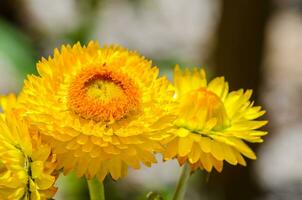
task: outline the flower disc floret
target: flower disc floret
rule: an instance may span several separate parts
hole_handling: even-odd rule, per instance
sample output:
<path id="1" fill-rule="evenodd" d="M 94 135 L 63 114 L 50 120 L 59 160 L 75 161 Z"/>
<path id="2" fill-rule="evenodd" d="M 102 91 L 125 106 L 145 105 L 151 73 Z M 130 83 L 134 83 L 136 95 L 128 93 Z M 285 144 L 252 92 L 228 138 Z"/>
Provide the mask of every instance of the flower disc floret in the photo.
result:
<path id="1" fill-rule="evenodd" d="M 140 101 L 139 91 L 133 82 L 128 76 L 118 72 L 114 72 L 107 69 L 99 68 L 91 68 L 85 69 L 79 73 L 72 82 L 69 91 L 69 108 L 82 117 L 89 120 L 102 121 L 118 120 L 122 118 L 130 112 L 138 109 Z"/>

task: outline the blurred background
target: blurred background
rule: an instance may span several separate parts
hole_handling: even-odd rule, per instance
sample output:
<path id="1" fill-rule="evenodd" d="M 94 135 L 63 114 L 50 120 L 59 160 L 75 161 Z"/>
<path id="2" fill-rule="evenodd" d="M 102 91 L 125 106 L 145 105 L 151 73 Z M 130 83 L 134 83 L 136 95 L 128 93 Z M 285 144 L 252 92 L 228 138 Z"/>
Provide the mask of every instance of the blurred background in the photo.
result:
<path id="1" fill-rule="evenodd" d="M 234 167 L 226 164 L 222 174 L 214 172 L 204 177 L 201 172 L 194 173 L 185 199 L 192 200 L 206 199 L 217 200 L 297 200 L 302 199 L 302 77 L 302 1 L 296 0 L 125 0 L 0 0 L 0 93 L 18 92 L 27 73 L 35 73 L 35 64 L 41 57 L 51 55 L 54 47 L 59 47 L 64 43 L 74 43 L 78 41 L 85 45 L 89 40 L 98 40 L 101 45 L 106 44 L 117 43 L 138 51 L 155 62 L 161 69 L 161 73 L 171 77 L 171 70 L 176 63 L 186 66 L 202 66 L 207 68 L 211 76 L 224 75 L 229 82 L 232 90 L 242 88 L 251 88 L 255 91 L 253 98 L 269 112 L 264 118 L 269 118 L 270 124 L 266 128 L 270 133 L 265 139 L 265 143 L 261 145 L 254 145 L 258 155 L 258 161 L 248 161 L 248 167 Z M 146 194 L 150 191 L 160 192 L 167 199 L 171 198 L 180 170 L 176 161 L 161 163 L 159 158 L 159 164 L 150 169 L 131 171 L 128 177 L 116 182 L 107 177 L 105 183 L 107 200 L 137 200 L 146 199 Z M 55 199 L 66 200 L 89 199 L 85 181 L 72 175 L 60 178 L 57 184 L 60 188 Z"/>

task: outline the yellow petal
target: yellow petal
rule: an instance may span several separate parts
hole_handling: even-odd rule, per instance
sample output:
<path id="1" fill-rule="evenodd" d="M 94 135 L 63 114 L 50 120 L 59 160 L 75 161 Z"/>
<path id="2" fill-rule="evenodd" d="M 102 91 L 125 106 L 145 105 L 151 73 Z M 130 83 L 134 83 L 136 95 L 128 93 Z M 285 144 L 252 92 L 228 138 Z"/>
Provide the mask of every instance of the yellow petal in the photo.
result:
<path id="1" fill-rule="evenodd" d="M 251 150 L 249 146 L 245 144 L 242 140 L 238 139 L 230 138 L 227 140 L 231 141 L 233 147 L 239 151 L 240 152 L 247 157 L 251 159 L 256 159 L 256 157 L 255 153 Z"/>
<path id="2" fill-rule="evenodd" d="M 207 153 L 211 152 L 212 140 L 210 138 L 206 137 L 201 137 L 199 144 L 201 149 L 206 153 Z"/>
<path id="3" fill-rule="evenodd" d="M 203 167 L 206 171 L 211 172 L 211 171 L 213 167 L 212 160 L 211 162 L 210 156 L 209 154 L 203 153 L 201 151 L 201 155 L 200 158 L 201 156 L 200 162 L 201 162 Z"/>
<path id="4" fill-rule="evenodd" d="M 225 157 L 224 152 L 222 146 L 219 142 L 213 141 L 211 144 L 211 152 L 212 154 L 217 160 L 222 161 L 224 158 Z"/>
<path id="5" fill-rule="evenodd" d="M 108 163 L 108 165 L 109 171 L 113 179 L 116 180 L 121 177 L 122 163 L 120 160 L 114 159 L 112 160 Z"/>
<path id="6" fill-rule="evenodd" d="M 237 160 L 239 164 L 243 165 L 241 166 L 246 166 L 246 162 L 242 156 L 238 151 L 233 149 L 233 152 L 236 157 Z"/>
<path id="7" fill-rule="evenodd" d="M 242 122 L 238 122 L 234 124 L 232 124 L 232 126 L 227 130 L 234 131 L 239 131 L 252 130 L 257 129 L 267 124 L 269 122 L 267 121 L 244 121 Z"/>
<path id="8" fill-rule="evenodd" d="M 102 182 L 105 178 L 107 174 L 108 170 L 107 167 L 108 166 L 104 164 L 106 163 L 101 163 L 100 166 L 100 168 L 97 174 L 97 177 L 100 182 Z"/>
<path id="9" fill-rule="evenodd" d="M 31 163 L 30 166 L 31 166 L 32 178 L 35 178 L 33 179 L 40 177 L 43 172 L 43 162 L 41 161 L 35 161 Z"/>
<path id="10" fill-rule="evenodd" d="M 53 185 L 55 181 L 55 177 L 50 175 L 44 174 L 42 176 L 35 180 L 35 182 L 36 182 L 39 189 L 40 190 L 44 190 L 48 189 Z"/>
<path id="11" fill-rule="evenodd" d="M 164 154 L 164 159 L 167 160 L 171 159 L 172 158 L 177 155 L 178 149 L 178 140 L 180 139 L 176 138 L 174 139 L 167 145 L 166 150 Z"/>
<path id="12" fill-rule="evenodd" d="M 190 133 L 190 131 L 186 129 L 182 128 L 181 128 L 177 130 L 177 135 L 180 137 L 187 137 Z"/>
<path id="13" fill-rule="evenodd" d="M 192 164 L 197 162 L 200 158 L 200 154 L 201 150 L 199 146 L 199 145 L 194 142 L 193 147 L 192 145 L 192 149 L 189 155 L 188 155 L 190 163 L 192 163 Z"/>
<path id="14" fill-rule="evenodd" d="M 236 165 L 237 164 L 237 160 L 236 156 L 233 152 L 232 147 L 227 146 L 229 145 L 222 144 L 222 146 L 224 153 L 224 159 L 229 163 L 233 165 Z"/>
<path id="15" fill-rule="evenodd" d="M 221 98 L 224 94 L 228 92 L 229 91 L 224 91 L 229 89 L 228 88 L 228 87 L 224 79 L 224 77 L 218 77 L 214 79 L 208 84 L 208 90 L 211 91 Z"/>
<path id="16" fill-rule="evenodd" d="M 135 157 L 123 156 L 124 158 L 124 162 L 125 162 L 130 166 L 135 169 L 139 169 L 140 168 L 140 164 L 139 162 Z"/>
<path id="17" fill-rule="evenodd" d="M 216 160 L 215 158 L 211 157 L 210 158 L 210 159 L 215 169 L 219 172 L 221 172 L 223 167 L 223 161 Z"/>
<path id="18" fill-rule="evenodd" d="M 185 156 L 190 153 L 193 143 L 193 140 L 191 138 L 187 137 L 181 137 L 180 139 L 179 137 L 179 142 L 178 147 L 179 155 L 183 157 L 184 156 Z"/>

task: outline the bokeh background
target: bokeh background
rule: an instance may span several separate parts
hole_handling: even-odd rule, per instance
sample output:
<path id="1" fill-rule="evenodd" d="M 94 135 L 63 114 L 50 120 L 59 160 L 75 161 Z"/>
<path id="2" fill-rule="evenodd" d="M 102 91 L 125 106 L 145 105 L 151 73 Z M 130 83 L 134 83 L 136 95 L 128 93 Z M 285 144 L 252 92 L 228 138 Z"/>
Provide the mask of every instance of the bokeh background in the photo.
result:
<path id="1" fill-rule="evenodd" d="M 217 200 L 302 200 L 302 48 L 302 1 L 298 0 L 63 0 L 0 0 L 0 93 L 19 92 L 26 74 L 35 72 L 35 63 L 43 56 L 51 55 L 54 48 L 64 43 L 74 43 L 78 41 L 85 45 L 89 40 L 98 40 L 101 45 L 116 43 L 140 52 L 160 67 L 161 73 L 171 77 L 171 70 L 176 63 L 186 66 L 199 66 L 206 67 L 211 76 L 224 75 L 229 82 L 231 89 L 251 88 L 255 91 L 253 98 L 269 112 L 264 116 L 270 120 L 270 124 L 266 128 L 270 133 L 265 139 L 265 143 L 261 145 L 254 145 L 258 155 L 258 161 L 248 161 L 248 167 L 234 167 L 226 164 L 222 174 L 214 172 L 205 176 L 199 172 L 195 173 L 191 179 L 186 198 L 190 200 L 206 199 Z M 150 169 L 144 168 L 138 171 L 131 171 L 128 177 L 116 182 L 108 178 L 105 182 L 107 200 L 139 200 L 146 199 L 146 194 L 150 191 L 157 191 L 167 199 L 171 198 L 180 170 L 175 160 L 162 164 L 159 156 L 159 164 Z M 60 188 L 55 199 L 60 200 L 72 200 L 89 199 L 85 181 L 72 175 L 60 178 L 57 184 Z"/>

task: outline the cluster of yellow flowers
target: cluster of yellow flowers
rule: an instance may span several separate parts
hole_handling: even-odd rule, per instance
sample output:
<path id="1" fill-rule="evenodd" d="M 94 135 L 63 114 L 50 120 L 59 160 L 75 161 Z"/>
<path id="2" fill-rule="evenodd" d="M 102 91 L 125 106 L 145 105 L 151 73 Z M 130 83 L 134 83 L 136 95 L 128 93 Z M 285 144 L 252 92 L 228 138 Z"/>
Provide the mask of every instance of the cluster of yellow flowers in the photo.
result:
<path id="1" fill-rule="evenodd" d="M 31 199 L 35 200 L 51 198 L 56 192 L 56 188 L 54 187 L 54 183 L 58 175 L 57 171 L 55 170 L 57 166 L 56 155 L 52 153 L 51 147 L 47 144 L 41 141 L 41 136 L 39 130 L 29 125 L 29 122 L 25 119 L 21 117 L 21 110 L 17 108 L 17 101 L 15 95 L 8 95 L 10 96 L 0 98 L 0 103 L 1 107 L 4 111 L 4 113 L 0 114 L 0 199 L 3 200 L 23 200 L 27 200 Z"/>
<path id="2" fill-rule="evenodd" d="M 109 173 L 114 180 L 127 175 L 128 166 L 139 170 L 141 162 L 148 167 L 157 162 L 154 153 L 162 153 L 164 160 L 177 159 L 181 165 L 185 163 L 190 164 L 192 170 L 200 168 L 210 172 L 213 168 L 221 172 L 224 160 L 233 165 L 246 165 L 243 156 L 256 160 L 255 154 L 245 142 L 262 142 L 261 136 L 267 133 L 258 129 L 268 122 L 254 120 L 266 113 L 259 108 L 250 101 L 252 90 L 229 92 L 228 84 L 222 76 L 207 83 L 205 71 L 197 68 L 181 70 L 177 65 L 174 72 L 174 85 L 164 77 L 159 77 L 159 70 L 149 61 L 135 52 L 129 51 L 119 46 L 101 47 L 95 42 L 91 42 L 82 48 L 81 44 L 62 46 L 61 51 L 55 49 L 53 58 L 43 59 L 37 64 L 38 75 L 29 75 L 18 97 L 11 95 L 1 98 L 2 113 L 0 119 L 0 199 L 46 199 L 52 197 L 56 191 L 54 184 L 60 168 L 66 174 L 72 170 L 79 176 L 85 176 L 88 180 L 96 176 L 101 182 Z"/>

